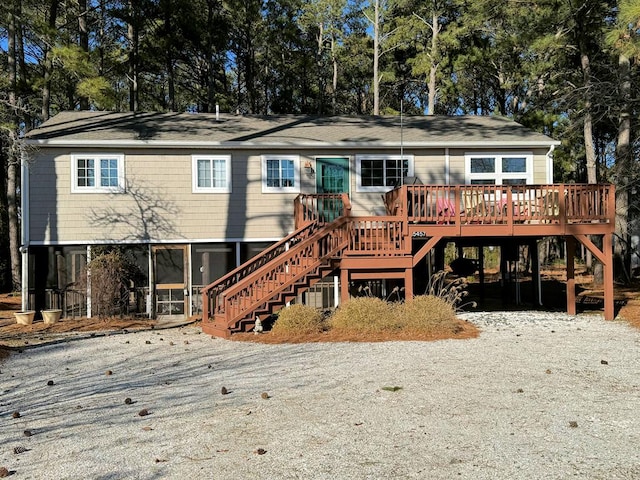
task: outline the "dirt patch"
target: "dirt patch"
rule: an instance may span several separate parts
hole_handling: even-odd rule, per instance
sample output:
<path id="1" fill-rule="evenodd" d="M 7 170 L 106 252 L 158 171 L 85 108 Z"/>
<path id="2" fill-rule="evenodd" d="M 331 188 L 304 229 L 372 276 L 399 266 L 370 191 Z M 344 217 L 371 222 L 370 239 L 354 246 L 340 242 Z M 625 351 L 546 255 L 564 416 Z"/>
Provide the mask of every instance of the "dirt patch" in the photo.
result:
<path id="1" fill-rule="evenodd" d="M 154 328 L 158 323 L 154 320 L 134 318 L 84 318 L 64 319 L 53 324 L 46 324 L 41 320 L 36 320 L 30 325 L 21 325 L 16 323 L 14 313 L 21 310 L 21 297 L 10 294 L 0 294 L 0 361 L 8 355 L 10 348 L 43 343 L 56 339 L 65 334 L 88 332 L 121 331 L 134 331 Z"/>

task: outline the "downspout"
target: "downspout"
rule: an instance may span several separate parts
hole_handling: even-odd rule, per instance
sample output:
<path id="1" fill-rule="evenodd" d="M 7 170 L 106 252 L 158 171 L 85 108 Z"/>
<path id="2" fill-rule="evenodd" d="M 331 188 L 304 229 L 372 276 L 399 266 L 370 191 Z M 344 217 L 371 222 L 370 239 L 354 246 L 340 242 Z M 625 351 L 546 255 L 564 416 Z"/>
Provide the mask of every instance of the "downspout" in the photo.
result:
<path id="1" fill-rule="evenodd" d="M 547 165 L 547 174 L 546 176 L 547 184 L 553 184 L 553 154 L 555 147 L 555 145 L 551 145 L 548 152 L 546 153 Z"/>
<path id="2" fill-rule="evenodd" d="M 21 245 L 20 250 L 22 258 L 21 283 L 21 307 L 22 311 L 28 310 L 29 284 L 28 286 L 29 276 L 29 266 L 28 262 L 29 256 L 29 243 L 30 239 L 29 224 L 29 170 L 26 157 L 24 150 L 21 154 L 21 182 L 20 186 L 21 206 Z"/>

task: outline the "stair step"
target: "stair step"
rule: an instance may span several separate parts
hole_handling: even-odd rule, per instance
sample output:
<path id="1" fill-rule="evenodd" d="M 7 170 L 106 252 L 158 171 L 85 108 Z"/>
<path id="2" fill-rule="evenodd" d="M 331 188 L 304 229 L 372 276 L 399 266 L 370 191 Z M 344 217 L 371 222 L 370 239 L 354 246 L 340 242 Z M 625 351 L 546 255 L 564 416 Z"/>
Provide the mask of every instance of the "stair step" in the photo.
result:
<path id="1" fill-rule="evenodd" d="M 214 322 L 202 322 L 201 326 L 203 333 L 213 336 L 226 339 L 230 338 L 232 332 L 229 328 L 223 327 L 213 323 Z"/>

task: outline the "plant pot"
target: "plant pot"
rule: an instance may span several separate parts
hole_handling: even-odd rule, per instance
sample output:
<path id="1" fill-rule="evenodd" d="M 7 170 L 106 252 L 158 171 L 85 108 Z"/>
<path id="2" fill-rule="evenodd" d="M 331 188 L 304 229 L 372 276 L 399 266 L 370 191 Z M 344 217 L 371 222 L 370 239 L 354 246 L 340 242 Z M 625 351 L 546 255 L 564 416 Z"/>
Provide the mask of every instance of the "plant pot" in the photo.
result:
<path id="1" fill-rule="evenodd" d="M 55 323 L 60 320 L 62 314 L 62 310 L 58 309 L 52 309 L 48 310 L 42 310 L 42 316 L 45 324 L 51 324 Z"/>
<path id="2" fill-rule="evenodd" d="M 14 313 L 16 320 L 18 324 L 27 325 L 29 325 L 33 323 L 34 315 L 35 317 L 35 311 L 19 311 L 21 312 L 16 312 Z"/>

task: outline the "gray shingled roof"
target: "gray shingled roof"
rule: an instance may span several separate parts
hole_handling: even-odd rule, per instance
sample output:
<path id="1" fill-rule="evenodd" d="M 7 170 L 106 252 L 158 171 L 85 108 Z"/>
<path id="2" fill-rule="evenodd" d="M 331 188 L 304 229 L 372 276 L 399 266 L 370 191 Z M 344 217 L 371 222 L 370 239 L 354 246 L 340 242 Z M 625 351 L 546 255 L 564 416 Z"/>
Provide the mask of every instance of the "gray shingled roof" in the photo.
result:
<path id="1" fill-rule="evenodd" d="M 402 142 L 405 146 L 548 146 L 560 143 L 506 118 L 491 116 L 406 116 L 401 120 L 399 116 L 320 117 L 310 116 L 243 116 L 187 113 L 128 113 L 71 111 L 58 114 L 27 135 L 28 143 L 55 146 L 173 146 L 177 147 L 198 146 L 231 146 L 236 147 L 265 146 L 289 148 L 299 146 L 329 147 L 362 146 L 372 147 L 397 146 Z"/>

